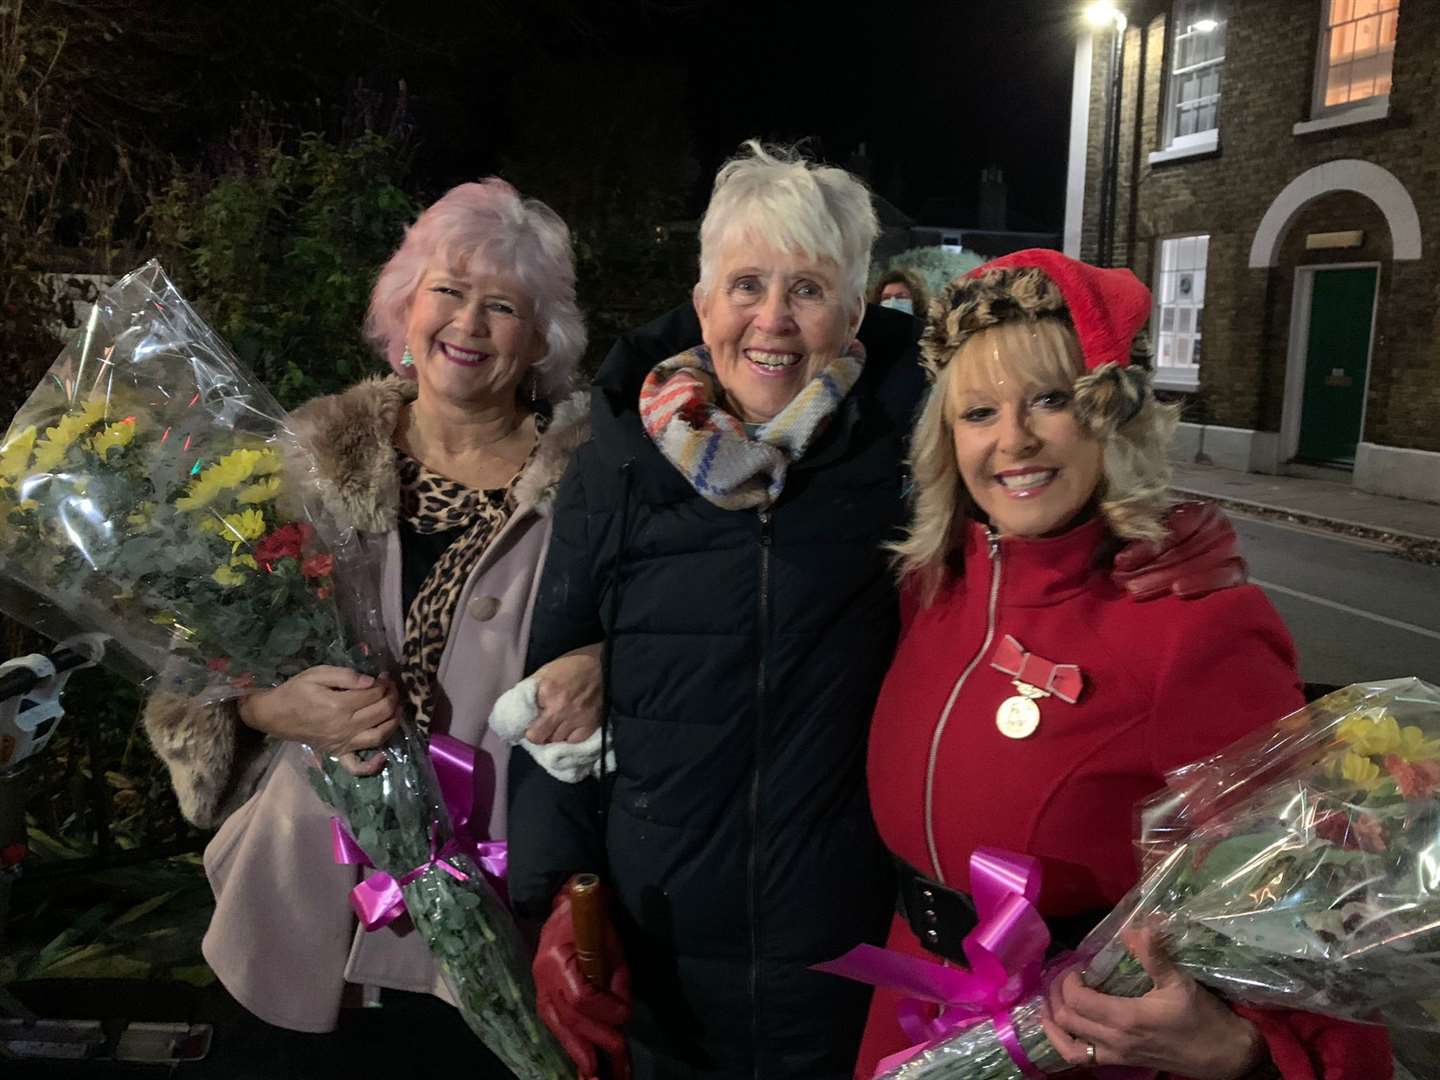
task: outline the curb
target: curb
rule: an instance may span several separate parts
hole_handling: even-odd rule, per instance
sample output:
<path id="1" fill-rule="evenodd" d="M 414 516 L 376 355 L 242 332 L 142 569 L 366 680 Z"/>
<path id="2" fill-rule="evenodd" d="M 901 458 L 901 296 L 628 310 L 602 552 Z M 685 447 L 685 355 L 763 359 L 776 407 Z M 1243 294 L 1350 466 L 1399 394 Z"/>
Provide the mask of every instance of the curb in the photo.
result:
<path id="1" fill-rule="evenodd" d="M 1264 519 L 1279 520 L 1383 545 L 1404 558 L 1432 565 L 1440 565 L 1440 537 L 1426 536 L 1350 520 L 1309 513 L 1271 504 L 1222 496 L 1192 488 L 1172 486 L 1170 490 L 1177 495 L 1215 503 L 1225 510 Z"/>

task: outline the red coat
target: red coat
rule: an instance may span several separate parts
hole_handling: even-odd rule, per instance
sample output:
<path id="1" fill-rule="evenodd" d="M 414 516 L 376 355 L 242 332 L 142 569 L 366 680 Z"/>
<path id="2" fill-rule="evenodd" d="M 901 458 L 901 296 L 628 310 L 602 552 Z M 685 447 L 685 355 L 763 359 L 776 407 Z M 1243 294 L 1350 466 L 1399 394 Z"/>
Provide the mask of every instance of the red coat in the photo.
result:
<path id="1" fill-rule="evenodd" d="M 964 553 L 965 573 L 951 581 L 932 605 L 921 609 L 910 589 L 903 597 L 902 636 L 880 695 L 870 735 L 868 770 L 872 808 L 882 837 L 893 852 L 926 875 L 967 890 L 969 855 L 980 844 L 1037 855 L 1044 867 L 1040 912 L 1059 917 L 1115 905 L 1138 877 L 1133 841 L 1135 803 L 1161 786 L 1165 771 L 1204 756 L 1303 704 L 1293 643 L 1281 619 L 1257 587 L 1246 585 L 1187 600 L 1172 596 L 1136 603 L 1110 580 L 1105 523 L 1098 518 L 1059 537 L 1034 540 L 1004 538 L 992 550 L 984 527 L 972 525 Z M 1382 1080 L 1392 1072 L 1385 1029 L 1278 1011 L 1243 1011 L 1260 1029 L 1285 1080 Z M 1053 697 L 1039 701 L 1040 726 L 1026 739 L 1009 739 L 996 728 L 996 707 L 1017 693 L 1011 677 L 991 665 L 1007 634 L 1040 658 L 1081 668 L 1083 691 L 1074 705 Z M 895 1019 L 896 995 L 880 990 L 874 998 L 856 1075 L 868 1080 L 878 1060 L 909 1045 Z M 897 915 L 888 943 L 892 949 L 932 959 Z"/>

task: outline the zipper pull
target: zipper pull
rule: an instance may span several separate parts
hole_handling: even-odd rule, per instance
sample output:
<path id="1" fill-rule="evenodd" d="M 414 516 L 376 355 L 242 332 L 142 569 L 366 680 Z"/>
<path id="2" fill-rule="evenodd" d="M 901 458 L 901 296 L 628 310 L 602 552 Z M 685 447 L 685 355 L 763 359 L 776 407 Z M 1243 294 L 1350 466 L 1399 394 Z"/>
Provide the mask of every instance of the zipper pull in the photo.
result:
<path id="1" fill-rule="evenodd" d="M 769 546 L 770 540 L 770 534 L 771 514 L 769 510 L 760 510 L 758 513 L 760 528 L 760 542 L 762 546 Z"/>
<path id="2" fill-rule="evenodd" d="M 987 526 L 987 535 L 989 552 L 989 556 L 992 561 L 996 560 L 999 554 L 1000 538 L 999 534 L 992 528 Z"/>

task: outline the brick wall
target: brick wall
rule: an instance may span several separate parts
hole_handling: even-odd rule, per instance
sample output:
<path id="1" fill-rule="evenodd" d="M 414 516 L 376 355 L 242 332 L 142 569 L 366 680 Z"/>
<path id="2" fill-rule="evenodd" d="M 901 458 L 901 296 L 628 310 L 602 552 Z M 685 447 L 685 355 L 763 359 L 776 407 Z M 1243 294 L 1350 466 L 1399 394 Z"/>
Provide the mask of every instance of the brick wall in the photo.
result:
<path id="1" fill-rule="evenodd" d="M 1159 238 L 1205 231 L 1210 240 L 1200 393 L 1186 411 L 1218 424 L 1273 431 L 1280 427 L 1296 267 L 1337 261 L 1381 263 L 1379 303 L 1364 438 L 1381 444 L 1440 451 L 1440 273 L 1440 100 L 1440 3 L 1402 0 L 1388 119 L 1297 136 L 1292 127 L 1310 117 L 1320 12 L 1319 0 L 1230 0 L 1218 153 L 1151 165 L 1147 158 L 1162 142 L 1168 5 L 1139 6 L 1126 33 L 1114 259 L 1150 282 Z M 1349 157 L 1387 168 L 1405 186 L 1418 211 L 1425 248 L 1421 261 L 1395 262 L 1386 218 L 1370 200 L 1351 193 L 1326 194 L 1303 207 L 1283 235 L 1278 265 L 1262 270 L 1247 267 L 1251 244 L 1265 211 L 1290 181 L 1316 164 Z M 1081 256 L 1094 259 L 1098 250 L 1100 173 L 1110 52 L 1106 36 L 1097 37 L 1091 89 L 1091 117 Z M 1366 246 L 1353 252 L 1306 252 L 1306 233 L 1364 229 Z"/>

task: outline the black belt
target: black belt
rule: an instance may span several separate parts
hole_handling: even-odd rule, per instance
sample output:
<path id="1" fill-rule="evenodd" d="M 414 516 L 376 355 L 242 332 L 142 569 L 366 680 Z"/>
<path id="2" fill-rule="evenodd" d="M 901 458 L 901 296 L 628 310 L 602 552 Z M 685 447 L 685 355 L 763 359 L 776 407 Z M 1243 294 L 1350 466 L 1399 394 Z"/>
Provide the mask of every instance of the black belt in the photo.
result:
<path id="1" fill-rule="evenodd" d="M 896 859 L 899 879 L 898 909 L 922 945 L 930 952 L 957 963 L 967 963 L 963 949 L 964 938 L 977 926 L 978 919 L 973 902 L 969 895 L 928 878 L 902 860 Z M 1051 937 L 1051 953 L 1076 948 L 1086 935 L 1108 912 L 1099 908 L 1072 916 L 1045 918 Z"/>

